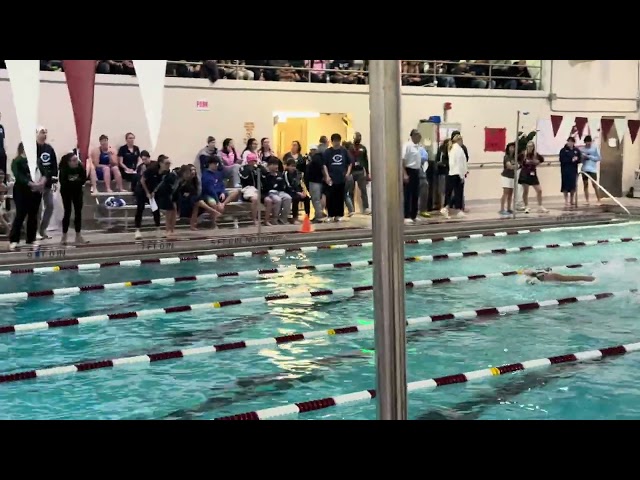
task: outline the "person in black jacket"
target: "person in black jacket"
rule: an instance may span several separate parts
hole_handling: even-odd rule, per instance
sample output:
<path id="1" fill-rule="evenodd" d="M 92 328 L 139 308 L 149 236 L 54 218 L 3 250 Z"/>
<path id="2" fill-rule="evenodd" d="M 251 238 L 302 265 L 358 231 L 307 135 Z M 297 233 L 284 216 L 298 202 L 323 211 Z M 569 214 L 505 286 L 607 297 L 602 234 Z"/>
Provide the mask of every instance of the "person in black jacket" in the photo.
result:
<path id="1" fill-rule="evenodd" d="M 286 185 L 286 192 L 292 197 L 292 223 L 296 224 L 300 223 L 298 219 L 299 215 L 299 203 L 304 201 L 304 209 L 307 216 L 310 214 L 310 199 L 303 190 L 299 173 L 296 164 L 296 160 L 290 157 L 285 168 L 284 177 Z"/>
<path id="2" fill-rule="evenodd" d="M 267 163 L 267 171 L 261 179 L 262 200 L 265 206 L 265 217 L 264 222 L 265 226 L 272 226 L 271 217 L 274 223 L 285 224 L 288 218 L 291 208 L 292 198 L 286 191 L 286 184 L 282 174 L 279 171 L 280 160 L 275 157 L 270 157 Z"/>
<path id="3" fill-rule="evenodd" d="M 309 159 L 304 174 L 304 179 L 311 196 L 311 201 L 313 205 L 315 214 L 313 222 L 318 223 L 325 221 L 326 217 L 324 213 L 324 205 L 327 186 L 324 183 L 324 175 L 323 170 L 324 162 L 323 155 L 316 145 L 310 146 Z"/>
<path id="4" fill-rule="evenodd" d="M 37 129 L 37 163 L 36 182 L 39 178 L 46 178 L 42 195 L 43 205 L 43 209 L 42 217 L 38 231 L 39 239 L 45 239 L 52 238 L 46 234 L 54 208 L 53 197 L 54 186 L 58 181 L 58 164 L 55 151 L 51 145 L 46 142 L 48 130 L 42 126 Z"/>
<path id="5" fill-rule="evenodd" d="M 76 234 L 75 241 L 76 244 L 86 243 L 81 234 L 82 224 L 83 192 L 83 188 L 87 179 L 86 170 L 84 166 L 80 164 L 78 157 L 72 152 L 66 154 L 61 158 L 60 167 L 60 193 L 62 198 L 64 209 L 64 214 L 62 224 L 62 235 L 61 242 L 62 246 L 67 244 L 67 234 L 69 227 L 72 207 L 74 211 L 74 225 Z"/>
<path id="6" fill-rule="evenodd" d="M 260 190 L 261 190 L 260 180 L 266 175 L 266 171 L 263 167 L 258 165 L 258 156 L 254 153 L 250 153 L 246 156 L 247 164 L 243 166 L 240 172 L 241 190 L 243 200 L 251 203 L 252 218 L 256 227 L 258 224 L 258 213 L 259 203 L 261 196 Z"/>
<path id="7" fill-rule="evenodd" d="M 439 147 L 436 157 L 435 164 L 435 181 L 432 195 L 433 203 L 433 210 L 440 210 L 445 206 L 448 199 L 443 200 L 444 192 L 444 187 L 449 171 L 449 163 L 448 154 L 450 139 L 446 138 Z"/>
<path id="8" fill-rule="evenodd" d="M 16 158 L 12 161 L 12 174 L 15 181 L 13 192 L 14 200 L 16 208 L 16 215 L 13 222 L 10 234 L 10 250 L 12 251 L 16 249 L 20 240 L 21 231 L 25 219 L 27 220 L 26 243 L 35 247 L 38 245 L 36 241 L 37 225 L 38 212 L 42 198 L 42 193 L 44 186 L 44 180 L 40 182 L 33 182 L 23 144 L 21 142 L 18 147 Z"/>

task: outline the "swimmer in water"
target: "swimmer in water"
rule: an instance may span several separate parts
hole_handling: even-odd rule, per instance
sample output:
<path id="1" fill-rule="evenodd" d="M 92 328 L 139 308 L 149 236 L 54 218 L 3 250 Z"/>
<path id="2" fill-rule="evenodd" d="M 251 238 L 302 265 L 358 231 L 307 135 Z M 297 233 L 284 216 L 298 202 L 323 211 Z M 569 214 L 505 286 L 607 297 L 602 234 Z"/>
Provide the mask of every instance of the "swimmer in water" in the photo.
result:
<path id="1" fill-rule="evenodd" d="M 522 271 L 523 275 L 527 276 L 527 283 L 546 282 L 594 282 L 596 277 L 588 275 L 564 275 L 550 271 L 552 269 L 536 270 L 527 269 Z"/>

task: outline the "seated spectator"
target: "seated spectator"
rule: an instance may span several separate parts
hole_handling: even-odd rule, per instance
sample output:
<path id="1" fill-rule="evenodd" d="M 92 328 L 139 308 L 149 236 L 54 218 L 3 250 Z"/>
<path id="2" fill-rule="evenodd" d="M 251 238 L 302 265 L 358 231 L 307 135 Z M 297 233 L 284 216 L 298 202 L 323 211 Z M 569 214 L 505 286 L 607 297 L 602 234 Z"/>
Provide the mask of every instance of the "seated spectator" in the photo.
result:
<path id="1" fill-rule="evenodd" d="M 490 68 L 488 60 L 475 60 L 469 67 L 469 71 L 476 77 L 471 80 L 471 88 L 479 88 L 481 89 L 488 88 L 494 89 L 496 86 L 496 82 L 489 79 L 489 70 Z"/>
<path id="2" fill-rule="evenodd" d="M 109 66 L 109 74 L 135 75 L 135 69 L 132 60 L 107 60 L 105 61 Z"/>
<path id="3" fill-rule="evenodd" d="M 109 144 L 109 138 L 104 134 L 99 137 L 99 146 L 93 149 L 89 155 L 95 169 L 97 179 L 104 181 L 107 192 L 112 192 L 111 185 L 111 178 L 115 179 L 117 192 L 123 192 L 122 176 L 120 171 L 116 152 Z"/>
<path id="4" fill-rule="evenodd" d="M 257 158 L 259 157 L 258 152 L 258 141 L 254 138 L 249 138 L 247 141 L 246 146 L 241 156 L 242 160 L 242 164 L 245 165 L 248 163 L 248 156 L 251 154 L 255 154 Z"/>
<path id="5" fill-rule="evenodd" d="M 176 68 L 176 72 L 177 76 L 184 78 L 199 78 L 201 75 L 201 60 L 182 60 L 179 62 L 186 62 L 178 64 Z"/>
<path id="6" fill-rule="evenodd" d="M 452 72 L 455 76 L 455 82 L 457 88 L 471 88 L 471 84 L 474 78 L 474 73 L 469 69 L 469 65 L 466 61 L 462 61 L 453 68 Z"/>
<path id="7" fill-rule="evenodd" d="M 304 70 L 306 61 L 304 60 L 289 60 L 289 64 L 293 69 L 295 75 L 296 81 L 301 82 L 308 82 L 309 80 L 308 76 L 308 72 Z"/>
<path id="8" fill-rule="evenodd" d="M 40 71 L 57 71 L 62 70 L 62 61 L 58 60 L 40 60 Z"/>
<path id="9" fill-rule="evenodd" d="M 536 83 L 532 79 L 532 77 L 528 69 L 526 60 L 521 60 L 514 62 L 513 66 L 508 69 L 508 77 L 518 77 L 518 79 L 510 79 L 505 82 L 504 89 L 536 90 Z"/>
<path id="10" fill-rule="evenodd" d="M 492 79 L 496 82 L 496 88 L 504 88 L 505 83 L 508 80 L 500 77 L 507 77 L 510 68 L 512 64 L 512 60 L 490 60 L 491 67 L 490 70 L 490 75 Z"/>
<path id="11" fill-rule="evenodd" d="M 267 65 L 266 60 L 245 60 L 246 68 L 254 74 L 254 80 L 265 80 L 263 71 L 265 66 Z"/>
<path id="12" fill-rule="evenodd" d="M 241 157 L 237 153 L 234 147 L 233 140 L 230 138 L 226 138 L 223 142 L 223 146 L 219 153 L 219 155 L 222 161 L 223 169 L 225 173 L 225 178 L 230 178 L 235 189 L 236 188 L 240 188 L 240 178 L 239 174 L 240 170 L 240 165 L 242 161 Z"/>
<path id="13" fill-rule="evenodd" d="M 135 135 L 129 131 L 125 136 L 125 144 L 120 147 L 117 153 L 117 158 L 120 171 L 123 178 L 131 183 L 131 188 L 133 192 L 135 189 L 135 185 L 139 179 L 136 171 L 140 158 L 141 153 L 139 147 L 134 144 L 135 140 Z"/>
<path id="14" fill-rule="evenodd" d="M 327 77 L 326 70 L 328 63 L 326 60 L 306 60 L 305 63 L 305 67 L 309 68 L 310 70 L 309 74 L 311 82 L 316 83 L 323 83 L 327 81 Z"/>
<path id="15" fill-rule="evenodd" d="M 109 74 L 110 72 L 110 68 L 109 64 L 107 60 L 96 60 L 96 73 L 101 74 Z M 167 75 L 169 72 L 169 66 L 170 64 L 168 62 L 167 67 Z"/>
<path id="16" fill-rule="evenodd" d="M 453 69 L 458 65 L 458 60 L 442 60 L 436 62 L 435 67 L 436 79 L 438 87 L 452 88 L 456 88 L 456 81 L 453 75 Z"/>
<path id="17" fill-rule="evenodd" d="M 267 161 L 267 172 L 262 179 L 261 185 L 262 189 L 262 199 L 265 206 L 265 218 L 264 222 L 265 226 L 273 226 L 272 219 L 280 224 L 285 224 L 288 218 L 291 209 L 292 199 L 290 195 L 286 192 L 286 184 L 282 173 L 278 171 L 280 162 L 277 158 L 273 157 Z"/>
<path id="18" fill-rule="evenodd" d="M 282 68 L 278 70 L 278 80 L 282 82 L 295 82 L 300 81 L 300 77 L 299 73 L 294 70 L 288 62 Z"/>
<path id="19" fill-rule="evenodd" d="M 304 202 L 304 208 L 306 216 L 310 215 L 310 198 L 303 190 L 299 173 L 297 167 L 296 160 L 289 158 L 286 163 L 286 168 L 284 172 L 284 177 L 286 185 L 286 193 L 288 193 L 292 200 L 292 224 L 299 224 L 299 206 L 300 202 Z"/>
<path id="20" fill-rule="evenodd" d="M 300 142 L 296 140 L 292 142 L 290 152 L 287 152 L 283 157 L 283 163 L 286 165 L 289 159 L 293 159 L 297 163 L 303 159 L 301 146 Z"/>
<path id="21" fill-rule="evenodd" d="M 247 80 L 249 81 L 254 80 L 254 73 L 246 68 L 245 64 L 245 60 L 232 60 L 233 68 L 233 73 L 232 71 L 229 77 L 238 80 Z"/>
<path id="22" fill-rule="evenodd" d="M 235 79 L 235 75 L 234 60 L 217 60 L 218 68 L 220 74 L 220 78 L 225 79 Z"/>
<path id="23" fill-rule="evenodd" d="M 352 69 L 356 71 L 354 74 L 357 84 L 368 84 L 367 70 L 368 70 L 368 60 L 354 60 Z"/>
<path id="24" fill-rule="evenodd" d="M 266 163 L 272 155 L 275 159 L 275 152 L 271 149 L 270 139 L 266 137 L 263 137 L 260 142 L 261 145 L 258 151 L 258 156 L 261 161 Z M 280 163 L 279 171 L 282 172 L 284 169 L 281 161 L 278 159 Z"/>
<path id="25" fill-rule="evenodd" d="M 402 61 L 402 84 L 412 86 L 423 86 L 426 82 L 426 77 L 421 76 L 421 62 L 406 61 Z"/>
<path id="26" fill-rule="evenodd" d="M 350 72 L 350 70 L 353 70 L 353 60 L 333 60 L 330 65 L 330 78 L 332 83 L 347 84 L 353 84 L 358 82 L 358 78 L 355 72 Z"/>
<path id="27" fill-rule="evenodd" d="M 206 60 L 202 63 L 201 72 L 201 76 L 208 79 L 212 84 L 216 82 L 219 78 L 219 71 L 216 60 Z"/>
<path id="28" fill-rule="evenodd" d="M 190 218 L 190 228 L 193 232 L 197 230 L 197 222 L 199 210 L 199 182 L 194 165 L 184 165 L 180 167 L 179 178 L 180 178 L 176 193 L 176 202 L 180 218 Z"/>
<path id="29" fill-rule="evenodd" d="M 210 207 L 223 214 L 226 204 L 236 200 L 239 196 L 239 190 L 226 190 L 224 184 L 224 171 L 220 159 L 216 156 L 210 156 L 207 161 L 207 168 L 202 175 L 202 190 L 201 199 Z"/>
<path id="30" fill-rule="evenodd" d="M 207 168 L 207 163 L 210 157 L 217 156 L 218 152 L 216 145 L 216 139 L 212 136 L 207 137 L 207 146 L 198 152 L 196 159 L 194 163 L 201 178 L 202 178 L 202 174 Z"/>
<path id="31" fill-rule="evenodd" d="M 265 67 L 268 67 L 263 69 L 263 75 L 265 80 L 270 81 L 280 81 L 281 70 L 285 68 L 285 77 L 288 75 L 286 67 L 290 67 L 288 60 L 267 60 Z"/>
<path id="32" fill-rule="evenodd" d="M 266 175 L 266 170 L 262 167 L 258 165 L 258 156 L 254 153 L 249 153 L 247 156 L 247 161 L 240 171 L 240 176 L 242 189 L 241 191 L 243 200 L 251 203 L 251 209 L 254 225 L 258 226 L 258 214 L 259 202 L 261 197 L 260 186 L 261 188 L 260 181 L 263 176 Z"/>

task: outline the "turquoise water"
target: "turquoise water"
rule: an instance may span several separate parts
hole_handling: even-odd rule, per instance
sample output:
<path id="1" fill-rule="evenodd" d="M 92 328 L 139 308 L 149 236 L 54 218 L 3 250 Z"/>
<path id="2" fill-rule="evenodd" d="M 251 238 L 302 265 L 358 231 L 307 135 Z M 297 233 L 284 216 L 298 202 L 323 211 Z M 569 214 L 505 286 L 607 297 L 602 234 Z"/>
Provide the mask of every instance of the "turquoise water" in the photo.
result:
<path id="1" fill-rule="evenodd" d="M 203 419 L 375 388 L 374 340 L 371 332 L 266 347 L 241 350 L 6 384 L 0 384 L 0 418 L 23 419 Z M 283 300 L 267 304 L 252 304 L 13 335 L 0 335 L 0 374 L 76 363 L 351 325 L 374 318 L 371 294 Z M 413 381 L 503 364 L 639 341 L 638 296 L 547 308 L 535 312 L 411 327 L 408 332 L 408 380 Z M 640 408 L 635 400 L 640 386 L 640 353 L 598 362 L 550 368 L 410 394 L 410 418 L 553 419 L 592 418 L 640 418 Z M 640 242 L 559 249 L 405 264 L 407 281 L 604 260 L 614 261 L 610 265 L 589 267 L 571 272 L 595 273 L 599 280 L 593 284 L 553 285 L 528 285 L 513 277 L 468 282 L 409 290 L 406 295 L 407 315 L 412 317 L 639 287 L 640 265 L 618 261 L 626 257 L 640 256 Z M 330 288 L 339 288 L 371 284 L 372 268 L 301 272 L 261 278 L 229 278 L 164 286 L 157 285 L 1 303 L 3 325 L 109 312 L 118 312 Z M 370 259 L 370 247 L 268 257 L 222 259 L 211 263 L 184 263 L 177 265 L 109 268 L 90 272 L 68 272 L 0 278 L 0 293 L 301 264 L 317 264 Z M 640 235 L 640 224 L 407 246 L 405 256 L 455 252 Z M 375 419 L 375 402 L 326 409 L 301 415 L 298 419 Z"/>

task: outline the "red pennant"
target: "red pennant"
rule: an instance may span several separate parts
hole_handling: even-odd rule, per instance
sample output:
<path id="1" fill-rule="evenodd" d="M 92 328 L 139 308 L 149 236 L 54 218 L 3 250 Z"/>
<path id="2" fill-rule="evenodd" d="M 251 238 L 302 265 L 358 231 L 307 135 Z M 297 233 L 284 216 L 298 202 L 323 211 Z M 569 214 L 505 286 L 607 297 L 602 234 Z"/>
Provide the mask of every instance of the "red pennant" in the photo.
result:
<path id="1" fill-rule="evenodd" d="M 88 158 L 94 106 L 94 98 L 95 76 L 96 60 L 63 60 L 63 66 L 73 111 L 76 129 L 77 139 L 77 146 L 82 160 L 86 162 Z"/>
<path id="2" fill-rule="evenodd" d="M 634 143 L 640 129 L 640 120 L 628 120 L 628 126 L 631 142 Z"/>
<path id="3" fill-rule="evenodd" d="M 610 131 L 613 126 L 614 122 L 613 119 L 606 118 L 602 118 L 601 121 L 601 130 L 602 138 L 606 140 Z"/>
<path id="4" fill-rule="evenodd" d="M 584 131 L 584 129 L 588 121 L 589 120 L 585 117 L 576 117 L 575 120 L 575 124 L 577 132 L 579 139 L 582 139 L 582 135 Z"/>
<path id="5" fill-rule="evenodd" d="M 554 137 L 558 135 L 557 134 L 561 125 L 563 120 L 563 116 L 559 115 L 551 115 L 551 123 L 554 136 Z"/>

